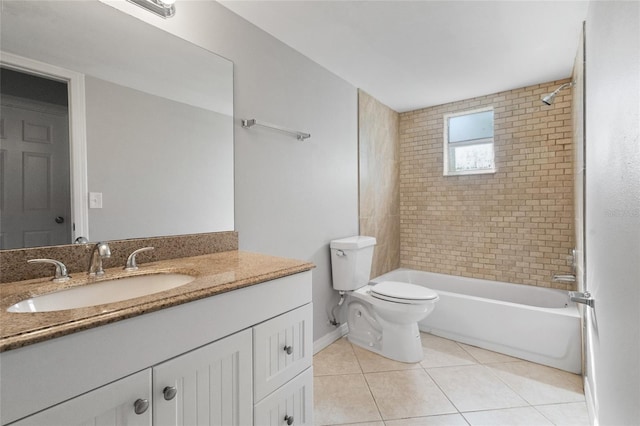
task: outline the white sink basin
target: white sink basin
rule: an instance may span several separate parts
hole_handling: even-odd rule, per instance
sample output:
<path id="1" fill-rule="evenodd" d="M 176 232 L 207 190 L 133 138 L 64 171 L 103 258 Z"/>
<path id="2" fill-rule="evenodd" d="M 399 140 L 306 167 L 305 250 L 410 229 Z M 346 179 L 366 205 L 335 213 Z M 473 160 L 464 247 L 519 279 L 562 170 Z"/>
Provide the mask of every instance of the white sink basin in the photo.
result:
<path id="1" fill-rule="evenodd" d="M 196 278 L 187 274 L 152 274 L 127 277 L 99 282 L 33 297 L 17 303 L 8 308 L 7 312 L 22 313 L 46 312 L 72 309 L 98 305 L 126 300 L 161 292 L 181 286 L 192 281 Z"/>

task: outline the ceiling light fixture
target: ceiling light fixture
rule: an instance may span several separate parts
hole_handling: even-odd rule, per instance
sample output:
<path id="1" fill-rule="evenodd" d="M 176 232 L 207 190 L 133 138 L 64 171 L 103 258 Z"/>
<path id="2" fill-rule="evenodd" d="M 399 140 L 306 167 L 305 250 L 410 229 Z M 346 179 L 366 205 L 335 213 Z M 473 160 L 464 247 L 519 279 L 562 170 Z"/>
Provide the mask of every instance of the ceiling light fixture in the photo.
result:
<path id="1" fill-rule="evenodd" d="M 175 12 L 175 0 L 127 0 L 133 3 L 146 9 L 154 13 L 163 18 L 168 18 L 174 16 Z"/>

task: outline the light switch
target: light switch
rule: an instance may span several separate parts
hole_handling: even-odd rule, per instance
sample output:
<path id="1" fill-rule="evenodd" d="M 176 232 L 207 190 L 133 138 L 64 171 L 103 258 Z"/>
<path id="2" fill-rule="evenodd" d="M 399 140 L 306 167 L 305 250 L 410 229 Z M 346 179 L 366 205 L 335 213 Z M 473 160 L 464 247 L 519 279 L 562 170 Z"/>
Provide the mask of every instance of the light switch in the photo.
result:
<path id="1" fill-rule="evenodd" d="M 102 208 L 102 193 L 100 192 L 90 192 L 89 195 L 89 208 L 94 208 L 99 209 L 97 208 Z"/>

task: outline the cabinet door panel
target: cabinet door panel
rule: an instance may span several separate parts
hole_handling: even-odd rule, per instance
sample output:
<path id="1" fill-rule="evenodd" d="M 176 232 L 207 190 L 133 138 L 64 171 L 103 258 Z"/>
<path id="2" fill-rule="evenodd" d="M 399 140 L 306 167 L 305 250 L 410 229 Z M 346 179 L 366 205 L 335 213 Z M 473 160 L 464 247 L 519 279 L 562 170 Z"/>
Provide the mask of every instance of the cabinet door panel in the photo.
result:
<path id="1" fill-rule="evenodd" d="M 312 367 L 308 369 L 257 404 L 256 403 L 254 414 L 254 424 L 258 426 L 279 426 L 286 425 L 288 420 L 295 426 L 313 426 L 313 378 Z"/>
<path id="2" fill-rule="evenodd" d="M 54 425 L 77 426 L 151 426 L 152 422 L 151 393 L 151 370 L 148 369 L 72 399 L 45 410 L 12 424 L 12 426 L 37 426 Z M 149 403 L 149 408 L 143 413 L 137 415 L 134 411 L 134 404 L 137 399 L 146 399 Z"/>
<path id="3" fill-rule="evenodd" d="M 299 308 L 269 320 L 254 327 L 254 394 L 255 402 L 260 400 L 310 366 L 312 362 L 312 304 L 308 304 Z"/>
<path id="4" fill-rule="evenodd" d="M 251 330 L 245 330 L 161 364 L 153 368 L 154 398 L 154 425 L 160 426 L 169 425 L 219 425 L 224 426 L 252 424 L 252 372 Z M 167 400 L 163 391 L 167 387 L 175 387 L 176 393 L 172 399 Z"/>

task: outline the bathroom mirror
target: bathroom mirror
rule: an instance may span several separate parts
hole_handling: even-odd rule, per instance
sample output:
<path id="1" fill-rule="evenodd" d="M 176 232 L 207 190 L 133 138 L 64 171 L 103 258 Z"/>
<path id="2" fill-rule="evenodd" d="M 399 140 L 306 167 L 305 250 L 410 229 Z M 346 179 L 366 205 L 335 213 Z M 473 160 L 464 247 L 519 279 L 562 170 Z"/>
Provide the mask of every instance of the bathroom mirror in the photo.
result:
<path id="1" fill-rule="evenodd" d="M 69 97 L 70 132 L 72 161 L 70 171 L 72 207 L 70 219 L 54 212 L 48 220 L 55 226 L 60 220 L 76 228 L 63 243 L 71 243 L 76 236 L 88 236 L 93 241 L 234 230 L 233 133 L 233 65 L 230 61 L 98 1 L 38 1 L 2 0 L 0 47 L 3 68 L 60 80 L 67 78 L 48 75 L 60 68 L 81 79 L 85 95 L 79 99 Z M 45 187 L 53 166 L 39 154 L 38 161 L 32 162 L 21 173 Z M 2 167 L 2 184 L 0 188 L 4 217 L 8 207 L 23 208 L 24 201 L 10 195 L 8 180 L 4 174 L 8 167 Z M 23 247 L 61 244 L 47 239 L 46 233 L 32 232 Z M 3 145 L 2 164 L 27 164 L 24 153 L 10 157 Z M 51 193 L 45 189 L 43 199 L 31 195 L 35 209 L 53 203 Z M 31 127 L 37 139 L 52 132 L 49 127 Z M 21 145 L 36 146 L 40 140 L 21 140 Z M 79 110 L 84 110 L 84 124 L 75 118 Z M 22 119 L 21 131 L 30 126 L 29 120 Z M 75 144 L 83 139 L 83 125 L 86 133 L 85 146 Z M 31 69 L 32 63 L 45 68 L 46 72 Z M 75 90 L 78 82 L 69 80 L 68 84 Z M 8 127 L 3 121 L 1 131 Z"/>

